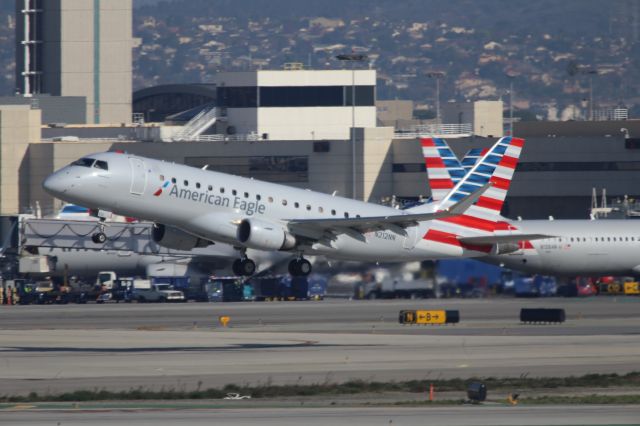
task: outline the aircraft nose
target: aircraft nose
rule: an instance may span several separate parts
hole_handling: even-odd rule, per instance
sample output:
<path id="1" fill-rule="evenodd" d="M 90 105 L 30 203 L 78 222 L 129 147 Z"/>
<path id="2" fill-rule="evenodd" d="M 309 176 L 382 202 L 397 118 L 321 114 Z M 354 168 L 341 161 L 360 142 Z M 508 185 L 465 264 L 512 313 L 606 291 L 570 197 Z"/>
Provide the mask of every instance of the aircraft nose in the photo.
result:
<path id="1" fill-rule="evenodd" d="M 66 192 L 67 186 L 65 182 L 64 176 L 57 172 L 50 175 L 44 180 L 43 184 L 43 188 L 49 193 L 54 196 Z"/>

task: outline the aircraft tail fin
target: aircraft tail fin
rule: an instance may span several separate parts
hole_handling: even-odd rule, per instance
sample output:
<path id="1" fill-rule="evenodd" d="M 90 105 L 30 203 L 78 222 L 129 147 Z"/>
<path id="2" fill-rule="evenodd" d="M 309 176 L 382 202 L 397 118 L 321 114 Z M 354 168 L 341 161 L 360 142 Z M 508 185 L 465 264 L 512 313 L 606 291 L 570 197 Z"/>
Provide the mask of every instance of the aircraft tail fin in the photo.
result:
<path id="1" fill-rule="evenodd" d="M 444 140 L 440 138 L 422 138 L 421 143 L 431 194 L 432 201 L 441 201 L 455 186 L 466 173 L 461 163 Z"/>
<path id="2" fill-rule="evenodd" d="M 480 245 L 467 242 L 464 238 L 486 236 L 493 236 L 512 231 L 514 228 L 499 215 L 505 200 L 524 142 L 523 138 L 503 137 L 483 155 L 468 172 L 443 199 L 436 208 L 437 211 L 448 209 L 457 202 L 474 193 L 480 188 L 490 185 L 488 189 L 478 197 L 477 201 L 458 216 L 440 218 L 433 221 L 422 238 L 428 241 L 449 244 L 468 249 L 487 252 L 491 250 L 491 245 Z"/>

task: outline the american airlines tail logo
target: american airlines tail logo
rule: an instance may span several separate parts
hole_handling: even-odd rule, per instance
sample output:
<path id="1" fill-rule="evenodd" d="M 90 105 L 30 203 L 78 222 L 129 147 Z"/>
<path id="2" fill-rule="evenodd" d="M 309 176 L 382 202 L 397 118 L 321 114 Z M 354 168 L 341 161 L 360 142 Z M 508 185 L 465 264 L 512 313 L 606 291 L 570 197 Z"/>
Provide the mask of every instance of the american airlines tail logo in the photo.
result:
<path id="1" fill-rule="evenodd" d="M 168 179 L 162 186 L 155 191 L 153 195 L 156 196 L 156 197 L 161 195 L 164 189 L 168 187 L 170 183 L 170 182 Z"/>

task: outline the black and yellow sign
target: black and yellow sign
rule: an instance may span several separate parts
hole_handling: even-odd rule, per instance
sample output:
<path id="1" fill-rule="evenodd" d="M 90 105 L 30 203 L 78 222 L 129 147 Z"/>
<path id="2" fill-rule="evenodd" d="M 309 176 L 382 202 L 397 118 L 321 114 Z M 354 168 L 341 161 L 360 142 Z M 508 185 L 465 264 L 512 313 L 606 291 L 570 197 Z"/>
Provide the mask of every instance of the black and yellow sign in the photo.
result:
<path id="1" fill-rule="evenodd" d="M 402 324 L 438 325 L 443 324 L 455 323 L 459 322 L 459 315 L 458 311 L 432 310 L 400 310 L 399 321 Z"/>

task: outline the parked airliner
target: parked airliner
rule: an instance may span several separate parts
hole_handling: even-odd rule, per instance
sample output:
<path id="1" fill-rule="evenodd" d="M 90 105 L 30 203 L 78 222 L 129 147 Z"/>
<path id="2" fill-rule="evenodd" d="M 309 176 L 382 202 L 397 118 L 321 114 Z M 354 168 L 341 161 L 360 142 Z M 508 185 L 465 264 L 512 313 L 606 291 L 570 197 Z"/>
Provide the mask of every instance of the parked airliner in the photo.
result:
<path id="1" fill-rule="evenodd" d="M 564 276 L 614 275 L 640 275 L 640 221 L 626 220 L 523 220 L 514 221 L 503 217 L 499 219 L 503 226 L 525 234 L 546 234 L 554 237 L 543 239 L 531 240 L 523 239 L 515 244 L 511 243 L 503 247 L 504 254 L 492 254 L 477 260 L 531 273 Z M 432 189 L 433 202 L 437 202 L 447 196 L 454 188 L 459 180 L 464 178 L 473 164 L 483 155 L 483 150 L 472 150 L 460 162 L 444 140 L 437 138 L 424 138 L 421 142 L 429 182 Z"/>
<path id="2" fill-rule="evenodd" d="M 255 270 L 255 263 L 244 254 L 247 248 L 272 251 L 281 250 L 294 252 L 297 257 L 288 265 L 291 275 L 308 275 L 312 267 L 303 255 L 320 255 L 343 260 L 388 262 L 459 257 L 477 257 L 500 252 L 500 244 L 544 237 L 540 235 L 523 235 L 514 228 L 503 228 L 498 221 L 500 209 L 504 200 L 524 143 L 523 139 L 504 137 L 495 144 L 440 202 L 402 210 L 297 188 L 116 152 L 101 153 L 81 158 L 51 175 L 43 183 L 45 190 L 63 200 L 103 211 L 154 221 L 159 232 L 168 233 L 194 247 L 212 241 L 229 243 L 242 249 L 242 257 L 235 262 L 234 269 L 238 274 L 251 275 Z M 104 233 L 93 235 L 94 241 L 104 241 Z"/>

